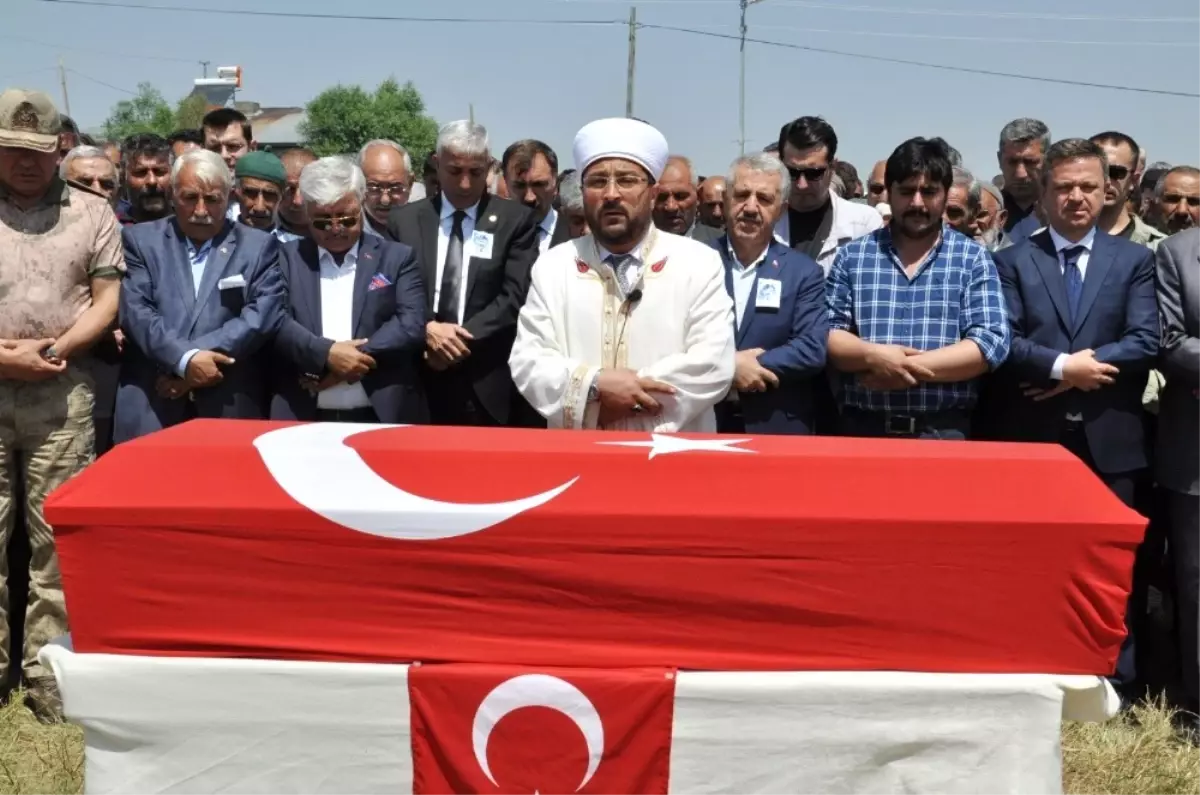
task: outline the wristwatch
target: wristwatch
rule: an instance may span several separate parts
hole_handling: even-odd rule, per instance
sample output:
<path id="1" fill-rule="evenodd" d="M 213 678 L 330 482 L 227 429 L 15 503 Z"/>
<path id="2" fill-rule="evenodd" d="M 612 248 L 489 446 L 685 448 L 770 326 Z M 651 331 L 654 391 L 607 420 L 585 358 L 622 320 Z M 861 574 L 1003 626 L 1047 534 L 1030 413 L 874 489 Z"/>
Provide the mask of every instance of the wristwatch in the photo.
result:
<path id="1" fill-rule="evenodd" d="M 587 402 L 591 403 L 598 402 L 600 398 L 598 383 L 598 376 L 593 378 L 587 392 Z"/>

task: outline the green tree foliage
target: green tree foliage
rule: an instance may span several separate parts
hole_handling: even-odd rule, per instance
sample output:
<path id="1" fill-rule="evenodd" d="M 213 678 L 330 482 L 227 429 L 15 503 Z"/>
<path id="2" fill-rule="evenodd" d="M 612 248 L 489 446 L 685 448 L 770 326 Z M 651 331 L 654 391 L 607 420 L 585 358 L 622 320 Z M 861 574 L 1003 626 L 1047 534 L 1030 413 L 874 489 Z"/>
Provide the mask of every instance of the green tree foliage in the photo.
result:
<path id="1" fill-rule="evenodd" d="M 379 85 L 372 95 L 358 86 L 336 86 L 324 91 L 306 106 L 307 118 L 299 130 L 309 147 L 320 156 L 355 153 L 364 144 L 373 139 L 388 139 L 398 142 L 408 150 L 414 163 L 420 163 L 435 146 L 438 124 L 425 113 L 425 103 L 411 81 L 402 86 L 392 77 Z"/>
<path id="2" fill-rule="evenodd" d="M 103 126 L 105 139 L 119 141 L 132 134 L 150 132 L 166 136 L 179 129 L 197 129 L 207 109 L 206 99 L 199 95 L 189 95 L 178 102 L 174 111 L 161 92 L 148 82 L 139 83 L 137 95 L 131 99 L 119 101 L 113 108 Z"/>

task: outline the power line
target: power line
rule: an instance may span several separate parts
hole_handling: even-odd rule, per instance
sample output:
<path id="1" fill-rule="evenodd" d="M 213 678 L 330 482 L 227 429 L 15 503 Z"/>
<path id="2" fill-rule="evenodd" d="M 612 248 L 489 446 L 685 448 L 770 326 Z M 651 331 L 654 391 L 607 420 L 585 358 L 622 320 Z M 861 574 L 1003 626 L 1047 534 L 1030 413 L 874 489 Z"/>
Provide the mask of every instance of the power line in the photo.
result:
<path id="1" fill-rule="evenodd" d="M 60 43 L 42 41 L 25 37 L 4 34 L 0 34 L 0 39 L 4 39 L 42 46 L 60 51 L 93 55 L 99 57 L 122 58 L 134 60 L 187 63 L 197 63 L 194 59 L 147 55 L 141 55 L 133 53 L 108 51 L 104 50 L 76 47 L 72 45 L 64 45 Z"/>
<path id="2" fill-rule="evenodd" d="M 551 19 L 419 17 L 376 15 L 360 15 L 280 11 L 263 11 L 244 9 L 199 8 L 158 6 L 124 2 L 103 2 L 99 0 L 38 0 L 39 2 L 59 5 L 88 6 L 92 7 L 174 12 L 279 18 L 384 22 L 434 23 L 552 25 L 594 26 L 627 25 L 626 20 L 602 19 Z"/>
<path id="3" fill-rule="evenodd" d="M 0 81 L 6 81 L 12 79 L 34 74 L 38 74 L 44 72 L 57 71 L 57 66 L 53 67 L 46 67 L 22 71 L 3 76 L 0 76 Z"/>
<path id="4" fill-rule="evenodd" d="M 774 25 L 768 25 L 772 31 L 783 31 L 813 33 L 826 33 L 849 37 L 858 36 L 870 36 L 894 38 L 928 39 L 950 41 L 964 41 L 986 43 L 1055 45 L 1078 45 L 1120 47 L 1140 46 L 1200 48 L 1200 42 L 1123 41 L 1091 41 L 1056 39 L 1001 38 L 989 36 L 967 36 L 934 34 L 828 29 Z M 696 30 L 719 31 L 727 31 L 728 27 L 703 27 Z"/>
<path id="5" fill-rule="evenodd" d="M 873 61 L 924 67 L 939 70 L 992 76 L 1046 83 L 1096 88 L 1148 94 L 1194 98 L 1200 98 L 1200 94 L 1162 89 L 1155 89 L 1012 73 L 961 66 L 954 66 L 876 55 L 759 39 L 747 38 L 747 42 L 768 46 L 828 54 Z M 696 29 L 646 23 L 640 23 L 642 28 L 663 30 L 737 41 L 740 36 Z"/>
<path id="6" fill-rule="evenodd" d="M 65 71 L 91 82 L 116 91 L 133 96 L 137 96 L 137 92 L 122 88 L 97 79 L 71 68 L 66 68 Z"/>
<path id="7" fill-rule="evenodd" d="M 1124 17 L 1085 15 L 1033 13 L 1027 12 L 978 11 L 920 8 L 909 8 L 901 5 L 891 6 L 854 6 L 809 0 L 773 0 L 773 4 L 777 4 L 827 10 L 909 15 L 1004 19 L 1079 22 L 1147 23 L 1191 23 L 1200 22 L 1200 17 Z"/>

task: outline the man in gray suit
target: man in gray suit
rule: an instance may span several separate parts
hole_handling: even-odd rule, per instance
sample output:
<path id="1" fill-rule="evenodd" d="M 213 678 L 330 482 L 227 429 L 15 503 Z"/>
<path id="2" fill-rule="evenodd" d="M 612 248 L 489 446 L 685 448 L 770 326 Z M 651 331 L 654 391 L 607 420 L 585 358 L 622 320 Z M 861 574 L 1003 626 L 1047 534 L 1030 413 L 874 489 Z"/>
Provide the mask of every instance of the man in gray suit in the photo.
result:
<path id="1" fill-rule="evenodd" d="M 1197 529 L 1200 522 L 1200 449 L 1196 443 L 1200 432 L 1200 402 L 1197 397 L 1200 386 L 1200 229 L 1192 228 L 1165 239 L 1157 248 L 1157 294 L 1161 331 L 1160 367 L 1166 378 L 1159 411 L 1156 468 L 1157 481 L 1167 492 L 1170 553 L 1175 566 L 1181 671 L 1188 703 L 1182 705 L 1191 715 L 1194 731 L 1200 681 L 1200 648 L 1197 641 L 1200 547 Z"/>

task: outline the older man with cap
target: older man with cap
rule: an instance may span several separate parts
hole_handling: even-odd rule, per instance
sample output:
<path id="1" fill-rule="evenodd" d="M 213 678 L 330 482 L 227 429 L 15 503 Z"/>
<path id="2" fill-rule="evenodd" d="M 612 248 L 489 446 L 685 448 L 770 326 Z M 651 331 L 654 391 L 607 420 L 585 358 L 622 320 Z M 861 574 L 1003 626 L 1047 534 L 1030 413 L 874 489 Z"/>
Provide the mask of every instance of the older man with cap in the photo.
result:
<path id="1" fill-rule="evenodd" d="M 508 363 L 519 392 L 555 428 L 715 432 L 714 405 L 728 392 L 734 373 L 733 303 L 725 289 L 721 259 L 714 249 L 690 239 L 657 231 L 651 220 L 653 188 L 668 159 L 668 144 L 660 132 L 642 121 L 619 118 L 598 120 L 582 128 L 574 141 L 574 157 L 583 185 L 585 213 L 591 233 L 550 250 L 535 263 L 529 294 L 519 316 L 517 338 Z"/>
<path id="2" fill-rule="evenodd" d="M 301 236 L 280 229 L 278 223 L 278 213 L 288 181 L 285 167 L 278 156 L 264 151 L 252 151 L 237 160 L 234 171 L 235 181 L 233 195 L 241 209 L 238 222 L 271 234 L 284 243 L 297 239 Z"/>

